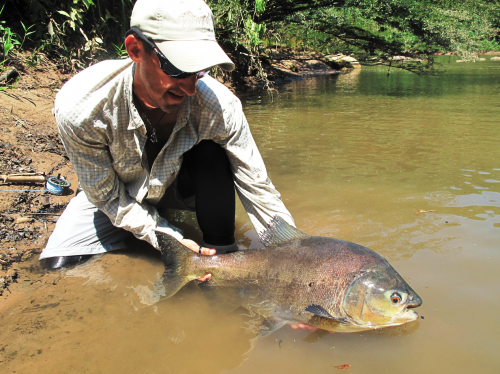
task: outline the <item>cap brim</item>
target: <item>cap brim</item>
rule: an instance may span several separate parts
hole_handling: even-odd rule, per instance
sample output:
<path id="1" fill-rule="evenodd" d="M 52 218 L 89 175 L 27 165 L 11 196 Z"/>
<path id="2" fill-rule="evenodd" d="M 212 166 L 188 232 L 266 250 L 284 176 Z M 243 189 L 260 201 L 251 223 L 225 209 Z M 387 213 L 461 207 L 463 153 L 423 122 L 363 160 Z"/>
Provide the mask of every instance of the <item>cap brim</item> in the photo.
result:
<path id="1" fill-rule="evenodd" d="M 208 69 L 214 66 L 218 66 L 227 71 L 233 71 L 235 66 L 216 41 L 206 40 L 187 40 L 183 41 L 173 41 L 155 42 L 159 49 L 175 67 L 185 72 L 196 72 Z"/>

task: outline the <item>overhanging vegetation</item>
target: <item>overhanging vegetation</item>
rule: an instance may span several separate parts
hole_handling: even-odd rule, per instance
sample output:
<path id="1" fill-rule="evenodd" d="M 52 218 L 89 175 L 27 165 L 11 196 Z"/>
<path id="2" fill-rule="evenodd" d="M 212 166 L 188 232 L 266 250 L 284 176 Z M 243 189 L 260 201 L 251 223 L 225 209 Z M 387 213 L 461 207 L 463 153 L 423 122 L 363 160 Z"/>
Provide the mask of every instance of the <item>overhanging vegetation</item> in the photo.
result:
<path id="1" fill-rule="evenodd" d="M 390 63 L 392 56 L 405 56 L 419 59 L 419 63 L 412 62 L 401 66 L 408 69 L 421 72 L 432 67 L 432 55 L 437 51 L 455 52 L 464 59 L 474 59 L 477 53 L 488 50 L 500 50 L 498 31 L 500 24 L 500 7 L 496 0 L 485 0 L 481 2 L 470 0 L 341 0 L 337 1 L 313 0 L 206 0 L 214 12 L 217 37 L 226 51 L 237 59 L 241 57 L 248 63 L 242 64 L 247 71 L 238 71 L 234 74 L 253 74 L 265 80 L 258 57 L 265 48 L 289 47 L 306 50 L 313 50 L 327 54 L 338 53 L 351 54 L 364 63 Z M 44 56 L 57 60 L 60 67 L 67 71 L 79 70 L 100 59 L 127 56 L 122 43 L 135 0 L 76 0 L 63 2 L 52 0 L 7 0 L 0 12 L 0 61 L 6 67 L 20 49 L 27 49 L 31 52 L 28 58 L 24 55 L 24 63 L 35 64 Z"/>

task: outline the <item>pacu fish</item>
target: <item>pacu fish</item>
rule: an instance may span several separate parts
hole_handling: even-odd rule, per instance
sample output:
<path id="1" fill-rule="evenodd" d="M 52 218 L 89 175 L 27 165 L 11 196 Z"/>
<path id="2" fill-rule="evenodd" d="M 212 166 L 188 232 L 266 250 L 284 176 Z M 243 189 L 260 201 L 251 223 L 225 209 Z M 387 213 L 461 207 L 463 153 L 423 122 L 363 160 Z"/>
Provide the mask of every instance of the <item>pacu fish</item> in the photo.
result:
<path id="1" fill-rule="evenodd" d="M 422 305 L 422 300 L 418 295 L 383 257 L 368 248 L 346 241 L 326 237 L 310 236 L 291 226 L 279 217 L 275 217 L 261 236 L 261 241 L 266 247 L 213 256 L 198 255 L 167 235 L 156 233 L 162 248 L 162 258 L 167 268 L 162 278 L 166 297 L 172 296 L 187 283 L 208 273 L 213 275 L 209 281 L 199 284 L 208 294 L 224 295 L 224 299 L 258 313 L 266 319 L 262 329 L 272 332 L 286 324 L 305 323 L 328 331 L 350 332 L 398 325 L 416 320 L 419 315 L 412 309 Z"/>

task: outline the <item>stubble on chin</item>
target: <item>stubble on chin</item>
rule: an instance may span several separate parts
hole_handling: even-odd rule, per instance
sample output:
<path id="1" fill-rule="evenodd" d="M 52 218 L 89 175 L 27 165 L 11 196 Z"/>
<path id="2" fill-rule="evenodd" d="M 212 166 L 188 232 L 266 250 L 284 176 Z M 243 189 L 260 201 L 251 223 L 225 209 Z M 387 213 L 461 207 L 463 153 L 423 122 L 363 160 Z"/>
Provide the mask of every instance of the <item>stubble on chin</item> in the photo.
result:
<path id="1" fill-rule="evenodd" d="M 162 101 L 162 103 L 158 103 L 158 107 L 164 111 L 165 113 L 172 114 L 177 113 L 180 109 L 185 103 L 188 98 L 187 96 L 183 95 L 183 99 L 181 102 L 177 103 L 171 103 L 168 96 L 169 94 L 170 93 L 166 92 Z"/>
<path id="2" fill-rule="evenodd" d="M 158 106 L 162 111 L 168 114 L 174 114 L 178 112 L 182 106 L 184 102 L 184 101 L 179 104 L 168 104 L 166 103 Z"/>

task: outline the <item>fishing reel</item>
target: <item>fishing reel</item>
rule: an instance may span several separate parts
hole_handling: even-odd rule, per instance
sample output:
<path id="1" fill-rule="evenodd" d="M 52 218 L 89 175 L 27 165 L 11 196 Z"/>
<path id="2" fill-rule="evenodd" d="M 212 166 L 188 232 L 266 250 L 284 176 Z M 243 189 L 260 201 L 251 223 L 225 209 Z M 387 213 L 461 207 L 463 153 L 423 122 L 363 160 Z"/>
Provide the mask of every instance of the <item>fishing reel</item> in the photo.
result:
<path id="1" fill-rule="evenodd" d="M 66 193 L 71 185 L 71 183 L 61 176 L 60 172 L 57 177 L 52 176 L 47 178 L 45 185 L 45 189 L 49 192 L 56 195 L 62 195 Z"/>
<path id="2" fill-rule="evenodd" d="M 53 176 L 47 177 L 43 174 L 41 175 L 37 175 L 30 173 L 21 173 L 19 174 L 0 175 L 0 179 L 5 183 L 44 183 L 45 190 L 6 190 L 2 189 L 1 191 L 45 191 L 55 195 L 62 195 L 66 194 L 71 184 L 68 180 L 59 173 L 57 177 Z"/>

